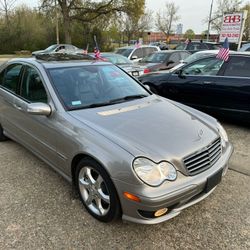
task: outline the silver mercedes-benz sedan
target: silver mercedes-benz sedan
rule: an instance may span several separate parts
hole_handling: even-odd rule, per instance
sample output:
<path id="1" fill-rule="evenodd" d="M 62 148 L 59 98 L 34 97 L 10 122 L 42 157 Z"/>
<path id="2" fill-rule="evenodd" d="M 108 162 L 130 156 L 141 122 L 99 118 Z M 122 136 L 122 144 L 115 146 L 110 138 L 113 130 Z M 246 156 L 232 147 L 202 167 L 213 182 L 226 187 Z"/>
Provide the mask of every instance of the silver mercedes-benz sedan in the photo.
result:
<path id="1" fill-rule="evenodd" d="M 0 67 L 0 141 L 10 138 L 18 142 L 44 161 L 74 185 L 84 206 L 91 215 L 101 221 L 108 222 L 120 217 L 128 221 L 147 224 L 163 222 L 179 214 L 183 209 L 200 201 L 208 196 L 215 188 L 227 171 L 229 159 L 233 150 L 224 129 L 214 118 L 189 107 L 153 94 L 149 90 L 116 66 L 106 62 L 78 61 L 73 60 L 61 61 L 39 60 L 35 58 L 28 59 L 14 59 Z"/>

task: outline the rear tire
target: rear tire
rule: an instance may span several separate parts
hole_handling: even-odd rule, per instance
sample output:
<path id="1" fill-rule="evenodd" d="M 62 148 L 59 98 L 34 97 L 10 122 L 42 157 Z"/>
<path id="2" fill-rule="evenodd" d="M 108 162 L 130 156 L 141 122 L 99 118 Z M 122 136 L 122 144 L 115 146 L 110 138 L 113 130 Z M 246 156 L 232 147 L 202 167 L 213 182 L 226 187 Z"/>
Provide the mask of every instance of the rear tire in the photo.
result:
<path id="1" fill-rule="evenodd" d="M 0 142 L 8 140 L 8 139 L 9 138 L 4 135 L 2 126 L 0 124 Z"/>
<path id="2" fill-rule="evenodd" d="M 113 183 L 111 179 L 103 167 L 96 162 L 90 158 L 83 158 L 78 164 L 76 168 L 75 175 L 75 181 L 78 193 L 83 204 L 87 210 L 92 216 L 100 221 L 105 222 L 110 222 L 116 219 L 120 216 L 121 212 L 120 204 L 118 196 L 115 188 Z"/>

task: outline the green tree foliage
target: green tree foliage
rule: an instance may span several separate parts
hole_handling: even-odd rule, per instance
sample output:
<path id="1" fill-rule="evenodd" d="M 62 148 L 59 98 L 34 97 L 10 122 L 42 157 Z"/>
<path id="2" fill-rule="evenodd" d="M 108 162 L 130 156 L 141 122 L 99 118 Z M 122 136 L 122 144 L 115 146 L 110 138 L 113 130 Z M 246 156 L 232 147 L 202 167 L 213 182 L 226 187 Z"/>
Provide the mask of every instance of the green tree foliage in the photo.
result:
<path id="1" fill-rule="evenodd" d="M 0 53 L 8 53 L 19 50 L 34 50 L 45 47 L 49 44 L 54 40 L 51 36 L 54 32 L 51 27 L 53 27 L 52 21 L 42 14 L 25 6 L 21 6 L 14 11 L 9 14 L 9 25 L 5 25 L 5 18 L 3 17 L 0 18 Z"/>
<path id="2" fill-rule="evenodd" d="M 185 32 L 184 37 L 190 39 L 194 39 L 195 37 L 195 32 L 191 29 L 189 29 Z"/>

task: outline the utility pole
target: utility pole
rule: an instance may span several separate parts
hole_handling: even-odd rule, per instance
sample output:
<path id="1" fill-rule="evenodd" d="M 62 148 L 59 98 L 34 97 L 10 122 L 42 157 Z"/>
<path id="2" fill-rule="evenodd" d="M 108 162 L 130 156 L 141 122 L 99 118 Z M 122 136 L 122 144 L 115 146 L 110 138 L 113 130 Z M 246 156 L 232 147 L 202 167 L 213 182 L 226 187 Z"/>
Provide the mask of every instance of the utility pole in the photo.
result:
<path id="1" fill-rule="evenodd" d="M 58 45 L 60 43 L 59 38 L 59 18 L 57 4 L 57 0 L 55 0 L 55 4 L 56 18 L 56 41 Z"/>
<path id="2" fill-rule="evenodd" d="M 207 36 L 207 42 L 209 41 L 210 27 L 211 23 L 212 19 L 211 21 L 212 17 L 212 13 L 213 5 L 214 0 L 212 0 L 210 10 L 209 19 L 208 23 Z"/>

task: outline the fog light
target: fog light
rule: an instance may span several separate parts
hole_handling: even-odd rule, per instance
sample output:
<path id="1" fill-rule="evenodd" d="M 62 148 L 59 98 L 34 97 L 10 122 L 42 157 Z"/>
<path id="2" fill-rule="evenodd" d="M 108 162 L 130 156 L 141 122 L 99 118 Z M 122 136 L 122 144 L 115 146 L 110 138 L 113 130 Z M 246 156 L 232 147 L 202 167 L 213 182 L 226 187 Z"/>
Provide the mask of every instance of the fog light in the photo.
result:
<path id="1" fill-rule="evenodd" d="M 164 208 L 157 210 L 154 214 L 155 217 L 159 217 L 165 214 L 168 210 L 168 208 Z"/>

